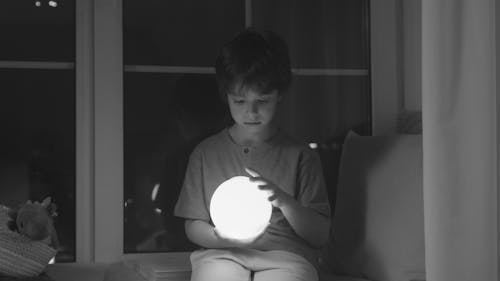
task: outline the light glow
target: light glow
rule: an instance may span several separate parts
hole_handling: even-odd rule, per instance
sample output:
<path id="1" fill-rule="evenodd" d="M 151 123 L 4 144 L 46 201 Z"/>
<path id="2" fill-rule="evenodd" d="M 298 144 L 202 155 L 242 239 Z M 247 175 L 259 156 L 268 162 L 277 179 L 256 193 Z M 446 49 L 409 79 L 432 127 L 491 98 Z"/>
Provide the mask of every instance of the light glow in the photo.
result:
<path id="1" fill-rule="evenodd" d="M 265 231 L 271 217 L 272 210 L 272 206 L 268 198 L 268 193 L 259 189 L 257 183 L 251 182 L 249 178 L 245 176 L 237 176 L 223 182 L 216 190 L 212 196 L 210 206 L 210 214 L 213 222 L 219 233 L 226 237 L 241 240 L 251 239 L 256 237 Z"/>

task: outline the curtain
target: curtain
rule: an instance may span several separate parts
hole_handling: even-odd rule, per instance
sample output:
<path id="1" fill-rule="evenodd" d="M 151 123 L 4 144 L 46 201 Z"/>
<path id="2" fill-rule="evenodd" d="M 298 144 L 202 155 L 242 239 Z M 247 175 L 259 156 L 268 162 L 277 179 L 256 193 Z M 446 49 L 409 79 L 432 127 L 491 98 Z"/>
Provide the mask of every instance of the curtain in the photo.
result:
<path id="1" fill-rule="evenodd" d="M 495 32 L 495 0 L 450 0 L 432 1 L 422 1 L 422 82 L 424 202 L 427 281 L 484 280 L 498 280 L 498 212 L 497 163 L 498 159 L 496 75 Z"/>

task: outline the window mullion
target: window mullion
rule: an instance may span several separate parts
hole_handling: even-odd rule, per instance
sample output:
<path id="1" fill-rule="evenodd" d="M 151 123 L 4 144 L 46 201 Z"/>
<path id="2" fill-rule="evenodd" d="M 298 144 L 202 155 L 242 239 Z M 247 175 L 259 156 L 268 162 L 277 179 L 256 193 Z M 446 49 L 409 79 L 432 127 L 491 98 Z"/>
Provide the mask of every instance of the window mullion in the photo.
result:
<path id="1" fill-rule="evenodd" d="M 68 69 L 74 69 L 76 63 L 70 62 L 65 62 L 43 61 L 8 61 L 4 60 L 0 62 L 0 69 L 41 69 L 45 70 L 54 69 L 54 70 L 61 69 L 63 70 Z"/>
<path id="2" fill-rule="evenodd" d="M 185 73 L 208 74 L 215 74 L 215 67 L 189 66 L 171 66 L 149 65 L 124 65 L 124 71 L 127 72 L 160 73 Z M 368 69 L 354 69 L 332 68 L 293 68 L 291 72 L 295 75 L 308 76 L 368 76 Z"/>
<path id="3" fill-rule="evenodd" d="M 94 258 L 93 245 L 94 241 L 93 202 L 93 121 L 93 53 L 93 1 L 81 0 L 76 0 L 76 94 L 76 199 L 76 262 L 92 262 Z"/>
<path id="4" fill-rule="evenodd" d="M 245 27 L 251 27 L 252 25 L 252 0 L 245 0 Z"/>
<path id="5" fill-rule="evenodd" d="M 94 176 L 94 211 L 95 241 L 94 245 L 95 257 L 95 262 L 112 262 L 121 259 L 123 252 L 123 108 L 123 69 L 122 46 L 122 0 L 100 0 L 94 2 L 94 36 L 94 126 L 95 139 L 94 154 L 95 159 Z"/>

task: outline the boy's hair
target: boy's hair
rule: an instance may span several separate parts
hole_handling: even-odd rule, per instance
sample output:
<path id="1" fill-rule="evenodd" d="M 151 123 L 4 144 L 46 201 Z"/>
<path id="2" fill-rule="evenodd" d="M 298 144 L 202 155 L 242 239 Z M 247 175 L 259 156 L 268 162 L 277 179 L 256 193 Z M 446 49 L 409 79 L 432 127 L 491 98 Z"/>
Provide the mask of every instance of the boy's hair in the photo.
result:
<path id="1" fill-rule="evenodd" d="M 274 90 L 278 90 L 279 95 L 283 93 L 288 89 L 291 79 L 291 69 L 288 48 L 284 40 L 274 33 L 270 31 L 259 31 L 249 28 L 237 34 L 235 38 L 230 41 L 223 46 L 215 62 L 216 77 L 221 97 L 226 101 L 226 95 L 244 88 L 249 88 L 264 94 L 268 94 Z"/>

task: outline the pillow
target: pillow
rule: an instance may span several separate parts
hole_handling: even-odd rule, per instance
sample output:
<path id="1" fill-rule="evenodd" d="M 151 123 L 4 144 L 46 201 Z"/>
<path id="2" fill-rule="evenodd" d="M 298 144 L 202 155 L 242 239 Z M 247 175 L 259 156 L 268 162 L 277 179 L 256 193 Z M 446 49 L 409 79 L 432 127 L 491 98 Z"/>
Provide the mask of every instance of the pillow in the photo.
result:
<path id="1" fill-rule="evenodd" d="M 51 259 L 55 256 L 57 251 L 41 241 L 32 241 L 27 237 L 16 232 L 10 230 L 7 225 L 8 221 L 8 214 L 9 210 L 7 207 L 0 205 L 0 275 L 3 275 L 15 277 L 31 277 L 36 276 L 43 272 Z"/>
<path id="2" fill-rule="evenodd" d="M 341 158 L 337 192 L 337 200 L 332 225 L 331 243 L 329 246 L 328 255 L 323 262 L 335 273 L 373 280 L 390 281 L 406 281 L 422 275 L 425 270 L 422 173 L 422 141 L 420 135 L 370 136 L 349 135 L 345 141 Z"/>

